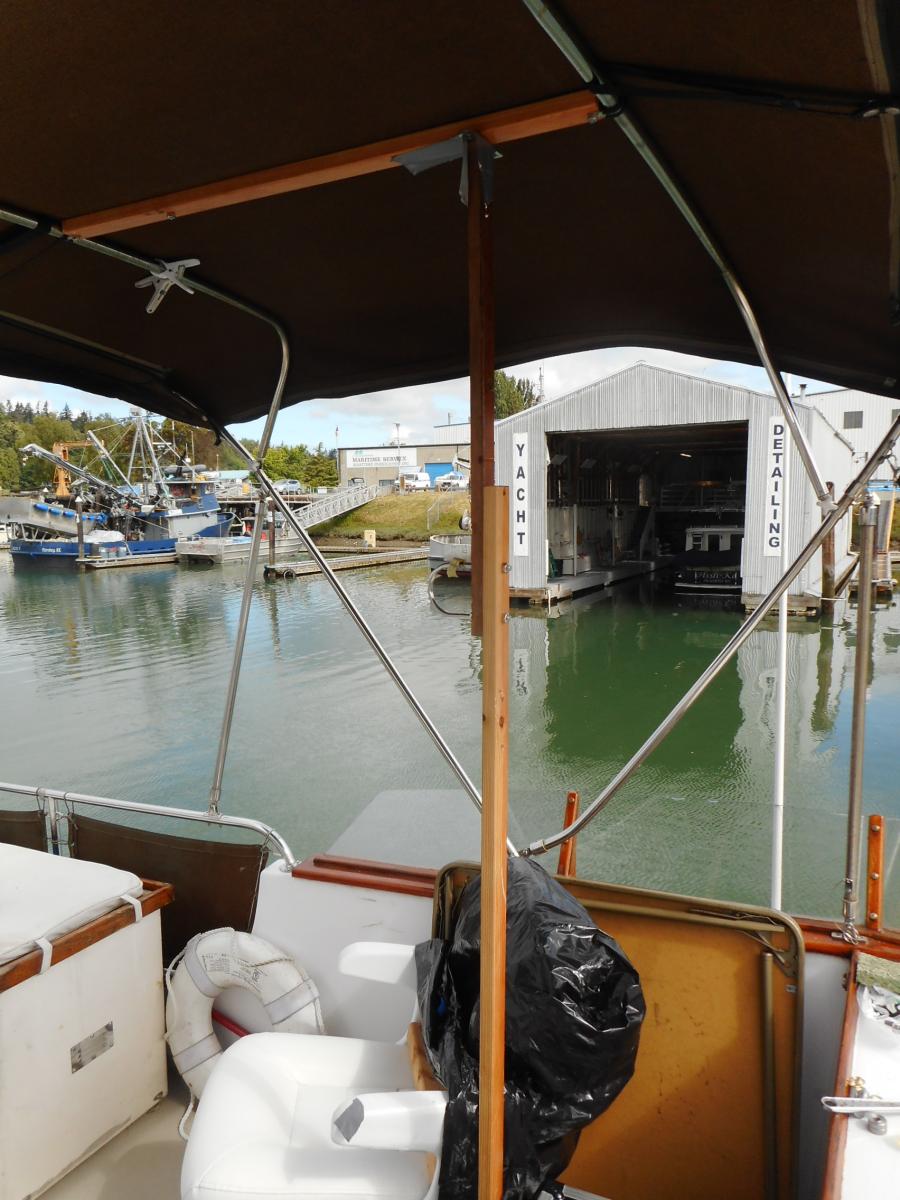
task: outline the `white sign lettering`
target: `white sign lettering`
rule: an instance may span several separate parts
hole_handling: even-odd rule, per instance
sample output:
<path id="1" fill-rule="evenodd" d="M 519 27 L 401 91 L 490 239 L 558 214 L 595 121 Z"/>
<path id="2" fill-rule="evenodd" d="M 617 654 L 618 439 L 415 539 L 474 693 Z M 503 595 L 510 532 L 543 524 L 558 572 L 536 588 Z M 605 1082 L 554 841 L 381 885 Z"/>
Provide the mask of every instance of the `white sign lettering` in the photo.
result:
<path id="1" fill-rule="evenodd" d="M 513 478 L 510 490 L 511 502 L 511 523 L 513 546 L 513 555 L 517 557 L 527 557 L 529 553 L 528 536 L 529 467 L 528 454 L 528 434 L 516 434 L 513 439 Z"/>
<path id="2" fill-rule="evenodd" d="M 767 462 L 764 538 L 764 556 L 776 557 L 780 556 L 784 531 L 783 522 L 786 440 L 784 423 L 782 417 L 771 417 L 769 423 Z"/>

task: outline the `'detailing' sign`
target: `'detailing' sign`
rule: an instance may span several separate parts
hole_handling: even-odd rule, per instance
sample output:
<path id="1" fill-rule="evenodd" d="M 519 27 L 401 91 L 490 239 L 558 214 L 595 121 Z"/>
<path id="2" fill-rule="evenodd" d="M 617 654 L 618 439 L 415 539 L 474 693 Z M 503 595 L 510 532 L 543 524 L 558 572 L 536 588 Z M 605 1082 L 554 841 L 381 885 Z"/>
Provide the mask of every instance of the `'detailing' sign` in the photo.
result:
<path id="1" fill-rule="evenodd" d="M 513 555 L 517 557 L 528 556 L 528 504 L 529 500 L 528 453 L 528 435 L 523 433 L 515 436 L 513 440 L 513 477 L 511 490 Z"/>
<path id="2" fill-rule="evenodd" d="M 764 556 L 780 556 L 785 529 L 785 477 L 786 447 L 785 428 L 782 417 L 771 417 L 769 421 L 767 487 L 765 507 L 765 523 Z"/>

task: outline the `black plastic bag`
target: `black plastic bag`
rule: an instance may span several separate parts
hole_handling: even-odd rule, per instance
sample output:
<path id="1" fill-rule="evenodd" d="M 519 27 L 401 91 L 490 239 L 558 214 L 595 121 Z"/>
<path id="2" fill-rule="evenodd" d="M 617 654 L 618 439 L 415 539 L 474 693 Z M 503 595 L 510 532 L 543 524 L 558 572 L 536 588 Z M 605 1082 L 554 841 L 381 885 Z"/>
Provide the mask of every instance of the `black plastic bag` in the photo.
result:
<path id="1" fill-rule="evenodd" d="M 507 916 L 507 975 L 504 1200 L 533 1200 L 568 1164 L 576 1148 L 579 1132 L 609 1106 L 633 1074 L 644 1004 L 638 975 L 616 942 L 597 928 L 584 908 L 532 859 L 514 858 L 509 861 Z M 480 953 L 480 876 L 470 880 L 461 893 L 452 941 L 432 940 L 417 947 L 418 990 L 425 1043 L 434 1072 L 449 1093 L 439 1179 L 439 1200 L 474 1200 L 477 1194 L 477 1133 Z"/>

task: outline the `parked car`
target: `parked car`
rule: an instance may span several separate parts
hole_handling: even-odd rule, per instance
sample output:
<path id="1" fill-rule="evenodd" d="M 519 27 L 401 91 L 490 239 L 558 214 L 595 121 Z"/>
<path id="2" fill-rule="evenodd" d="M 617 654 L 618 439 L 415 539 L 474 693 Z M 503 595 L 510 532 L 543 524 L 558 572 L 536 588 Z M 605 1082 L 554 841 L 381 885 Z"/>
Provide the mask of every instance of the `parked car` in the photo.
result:
<path id="1" fill-rule="evenodd" d="M 303 484 L 298 479 L 283 479 L 275 482 L 274 486 L 276 490 L 282 493 L 297 493 L 304 490 Z"/>
<path id="2" fill-rule="evenodd" d="M 452 471 L 436 477 L 434 484 L 436 489 L 440 491 L 467 490 L 469 485 L 468 476 L 458 471 Z"/>

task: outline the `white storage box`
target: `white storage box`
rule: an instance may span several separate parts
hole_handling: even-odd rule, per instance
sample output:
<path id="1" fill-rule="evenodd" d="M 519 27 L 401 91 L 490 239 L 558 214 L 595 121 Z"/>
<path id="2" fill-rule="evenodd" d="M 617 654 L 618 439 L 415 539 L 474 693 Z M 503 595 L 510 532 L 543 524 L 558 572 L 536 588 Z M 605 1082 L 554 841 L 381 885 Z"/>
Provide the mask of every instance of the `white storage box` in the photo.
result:
<path id="1" fill-rule="evenodd" d="M 145 888 L 136 876 L 104 866 L 0 844 L 0 1200 L 20 1200 L 37 1195 L 154 1105 L 166 1092 L 163 986 L 159 908 L 171 900 L 170 887 Z"/>

